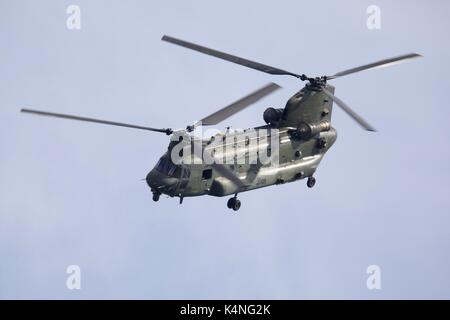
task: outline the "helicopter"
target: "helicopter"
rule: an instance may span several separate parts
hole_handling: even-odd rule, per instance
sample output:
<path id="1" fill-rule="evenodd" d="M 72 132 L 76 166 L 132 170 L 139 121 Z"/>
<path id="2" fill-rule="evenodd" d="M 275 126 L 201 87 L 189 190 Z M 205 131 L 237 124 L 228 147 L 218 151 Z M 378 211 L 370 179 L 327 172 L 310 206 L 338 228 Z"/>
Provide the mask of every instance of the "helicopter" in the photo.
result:
<path id="1" fill-rule="evenodd" d="M 162 194 L 179 198 L 180 205 L 184 198 L 207 195 L 221 197 L 233 195 L 227 202 L 227 207 L 235 211 L 240 209 L 241 201 L 237 198 L 238 194 L 255 189 L 306 179 L 307 187 L 312 188 L 317 183 L 314 174 L 324 156 L 337 139 L 337 131 L 331 124 L 333 104 L 338 106 L 364 129 L 368 131 L 377 130 L 334 94 L 336 88 L 327 81 L 366 70 L 390 66 L 423 56 L 416 53 L 410 53 L 378 61 L 342 71 L 330 76 L 311 77 L 277 68 L 165 35 L 160 40 L 269 74 L 291 76 L 307 83 L 288 100 L 284 108 L 268 108 L 263 112 L 264 125 L 239 131 L 227 128 L 227 132 L 220 132 L 207 138 L 196 138 L 192 133 L 196 128 L 216 125 L 232 116 L 281 88 L 276 83 L 270 83 L 225 107 L 180 130 L 168 128 L 156 128 L 125 123 L 31 109 L 20 109 L 23 113 L 118 126 L 161 133 L 171 136 L 167 151 L 160 158 L 156 165 L 147 175 L 145 179 L 156 203 Z M 276 161 L 260 161 L 259 157 L 264 154 L 270 160 L 276 155 Z M 247 161 L 250 153 L 258 155 L 256 161 Z"/>

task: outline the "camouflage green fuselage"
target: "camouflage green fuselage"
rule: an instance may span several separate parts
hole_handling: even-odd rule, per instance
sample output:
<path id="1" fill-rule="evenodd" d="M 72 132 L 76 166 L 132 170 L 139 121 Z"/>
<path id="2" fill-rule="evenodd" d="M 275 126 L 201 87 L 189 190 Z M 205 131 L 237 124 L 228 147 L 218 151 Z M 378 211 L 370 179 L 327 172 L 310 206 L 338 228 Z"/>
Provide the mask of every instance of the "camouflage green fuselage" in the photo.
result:
<path id="1" fill-rule="evenodd" d="M 226 142 L 223 147 L 212 150 L 215 146 L 211 139 L 202 141 L 203 147 L 217 158 L 234 158 L 235 162 L 229 164 L 225 163 L 239 178 L 244 185 L 239 187 L 207 164 L 185 164 L 177 166 L 178 174 L 174 177 L 166 176 L 156 168 L 151 171 L 147 177 L 147 181 L 152 189 L 171 196 L 188 197 L 205 195 L 222 196 L 239 193 L 263 187 L 290 182 L 309 177 L 313 175 L 323 157 L 336 140 L 337 132 L 331 125 L 332 101 L 319 89 L 308 85 L 289 99 L 276 126 L 272 125 L 267 125 L 251 129 L 259 133 L 253 138 L 243 138 L 242 132 L 229 132 L 218 135 L 212 139 L 221 139 Z M 270 140 L 272 132 L 268 129 L 277 129 L 279 146 L 277 163 L 258 163 L 250 164 L 237 160 L 246 156 L 253 146 L 263 147 Z M 300 138 L 297 134 L 300 123 L 314 124 L 324 124 L 322 130 L 306 138 Z M 170 148 L 162 158 L 170 161 Z M 327 85 L 326 87 L 329 91 L 334 92 L 334 87 Z"/>

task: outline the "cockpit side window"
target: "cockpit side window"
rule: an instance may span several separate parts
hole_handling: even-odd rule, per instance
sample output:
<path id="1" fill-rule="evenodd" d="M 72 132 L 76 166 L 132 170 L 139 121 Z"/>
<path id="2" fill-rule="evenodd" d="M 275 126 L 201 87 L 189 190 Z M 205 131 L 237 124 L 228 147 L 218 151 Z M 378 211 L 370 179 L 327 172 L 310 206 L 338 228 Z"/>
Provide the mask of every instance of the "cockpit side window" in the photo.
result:
<path id="1" fill-rule="evenodd" d="M 156 166 L 156 170 L 162 173 L 170 176 L 174 176 L 177 174 L 179 175 L 181 170 L 168 159 L 164 157 L 158 161 L 158 162 Z"/>
<path id="2" fill-rule="evenodd" d="M 175 172 L 176 168 L 176 166 L 172 164 L 171 164 L 169 168 L 168 173 L 169 176 L 173 176 Z"/>
<path id="3" fill-rule="evenodd" d="M 176 165 L 171 161 L 165 157 L 162 157 L 158 162 L 155 167 L 158 171 L 169 176 L 174 177 L 180 177 L 181 173 L 181 167 Z"/>

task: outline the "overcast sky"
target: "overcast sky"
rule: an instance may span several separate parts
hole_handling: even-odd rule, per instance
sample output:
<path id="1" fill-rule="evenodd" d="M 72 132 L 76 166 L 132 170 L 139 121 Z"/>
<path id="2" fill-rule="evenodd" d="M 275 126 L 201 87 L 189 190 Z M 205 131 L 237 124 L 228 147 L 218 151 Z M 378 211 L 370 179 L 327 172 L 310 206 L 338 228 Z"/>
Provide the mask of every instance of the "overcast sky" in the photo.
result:
<path id="1" fill-rule="evenodd" d="M 450 48 L 448 41 L 450 5 L 448 1 L 168 1 L 0 1 L 0 298 L 100 298 L 197 299 L 426 298 L 450 298 L 450 152 L 449 148 Z M 273 80 L 284 88 L 222 124 L 240 128 L 263 124 L 262 113 L 267 106 L 281 107 L 304 84 L 293 78 L 271 76 L 159 41 L 164 33 L 295 72 L 314 76 L 328 74 L 376 60 L 410 52 L 422 53 L 424 58 L 389 68 L 370 71 L 334 80 L 335 93 L 374 125 L 380 132 L 367 133 L 335 107 L 332 124 L 338 131 L 338 139 L 316 172 L 317 185 L 309 190 L 304 181 L 239 194 L 243 207 L 237 214 L 226 207 L 227 198 L 203 197 L 186 199 L 180 207 L 177 199 L 163 197 L 155 204 L 143 179 L 167 147 L 167 136 L 143 131 L 22 115 L 18 111 L 22 106 L 159 127 L 183 127 Z M 66 8 L 73 3 L 81 7 L 81 30 L 66 29 Z M 75 264 L 81 267 L 81 290 L 66 289 L 66 267 Z M 373 3 L 381 8 L 381 30 L 368 30 L 366 8 Z M 366 269 L 370 265 L 380 266 L 382 290 L 368 290 Z"/>

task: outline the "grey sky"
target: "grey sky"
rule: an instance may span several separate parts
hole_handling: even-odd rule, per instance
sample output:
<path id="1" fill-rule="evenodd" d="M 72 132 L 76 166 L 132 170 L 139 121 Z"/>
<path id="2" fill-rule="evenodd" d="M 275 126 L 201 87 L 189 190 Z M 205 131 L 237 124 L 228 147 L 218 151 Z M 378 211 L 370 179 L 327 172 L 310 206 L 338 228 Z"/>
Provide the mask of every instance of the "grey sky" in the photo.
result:
<path id="1" fill-rule="evenodd" d="M 448 37 L 450 5 L 449 1 L 220 1 L 0 1 L 0 8 L 0 236 L 0 298 L 275 298 L 450 298 L 450 169 L 449 130 L 450 66 Z M 159 41 L 164 33 L 288 70 L 311 75 L 328 74 L 375 60 L 410 52 L 422 53 L 424 58 L 387 69 L 373 70 L 333 81 L 337 95 L 355 109 L 380 131 L 374 134 L 363 131 L 336 107 L 332 118 L 340 136 L 316 172 L 316 188 L 309 190 L 303 181 L 241 194 L 242 207 L 237 215 L 226 208 L 226 198 L 187 198 L 181 207 L 175 199 L 162 198 L 156 205 L 143 179 L 167 147 L 166 136 L 134 130 L 35 117 L 18 113 L 23 106 L 159 127 L 183 127 L 272 80 L 285 87 L 224 124 L 239 128 L 261 124 L 263 110 L 268 106 L 283 107 L 287 99 L 303 85 L 293 78 L 270 76 Z M 81 6 L 82 30 L 69 32 L 66 27 L 66 7 L 72 3 Z M 67 291 L 65 268 L 74 263 L 82 268 L 82 290 Z M 371 291 L 366 288 L 366 268 L 375 263 L 382 269 L 382 291 Z M 372 3 L 381 6 L 381 30 L 366 29 L 366 7 Z"/>

